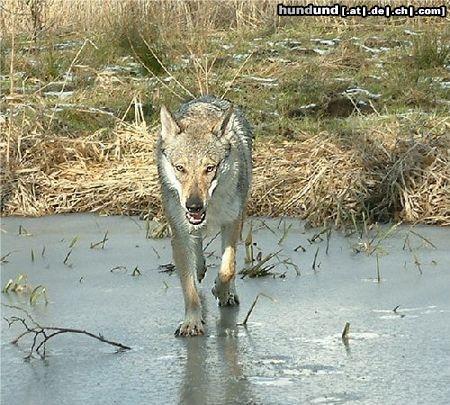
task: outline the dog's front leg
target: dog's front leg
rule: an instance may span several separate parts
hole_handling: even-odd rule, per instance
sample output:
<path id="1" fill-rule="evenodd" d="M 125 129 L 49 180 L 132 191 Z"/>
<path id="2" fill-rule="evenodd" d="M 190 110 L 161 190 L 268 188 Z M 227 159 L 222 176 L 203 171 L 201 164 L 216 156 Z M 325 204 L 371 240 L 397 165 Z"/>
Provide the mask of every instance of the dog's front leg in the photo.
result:
<path id="1" fill-rule="evenodd" d="M 201 313 L 201 304 L 197 289 L 196 278 L 196 271 L 198 258 L 196 257 L 197 249 L 195 236 L 191 235 L 185 235 L 182 237 L 179 235 L 174 235 L 172 239 L 172 245 L 174 261 L 180 278 L 184 297 L 185 307 L 185 320 L 175 332 L 175 336 L 192 336 L 203 335 L 204 331 Z"/>
<path id="2" fill-rule="evenodd" d="M 236 246 L 239 239 L 241 224 L 241 220 L 239 219 L 229 224 L 222 226 L 221 230 L 222 238 L 222 260 L 220 269 L 212 292 L 217 299 L 220 306 L 234 306 L 239 304 L 239 299 L 236 293 L 235 284 L 236 251 Z"/>

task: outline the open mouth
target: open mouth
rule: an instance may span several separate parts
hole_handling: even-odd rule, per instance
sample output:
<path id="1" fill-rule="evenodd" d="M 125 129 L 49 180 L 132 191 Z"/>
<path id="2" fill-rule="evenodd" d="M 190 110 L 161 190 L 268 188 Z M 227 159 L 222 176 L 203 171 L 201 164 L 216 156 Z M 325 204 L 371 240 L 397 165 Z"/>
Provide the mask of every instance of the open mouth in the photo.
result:
<path id="1" fill-rule="evenodd" d="M 204 220 L 206 216 L 206 215 L 205 211 L 202 211 L 198 212 L 188 212 L 186 213 L 186 217 L 191 225 L 200 225 Z"/>

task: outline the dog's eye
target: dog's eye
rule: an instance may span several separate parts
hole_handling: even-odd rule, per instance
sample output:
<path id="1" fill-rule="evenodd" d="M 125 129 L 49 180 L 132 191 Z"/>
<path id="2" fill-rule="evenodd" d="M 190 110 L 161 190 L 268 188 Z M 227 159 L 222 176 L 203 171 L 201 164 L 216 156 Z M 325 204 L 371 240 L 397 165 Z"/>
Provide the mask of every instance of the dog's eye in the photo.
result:
<path id="1" fill-rule="evenodd" d="M 175 169 L 180 172 L 184 172 L 184 170 L 185 170 L 183 165 L 177 164 L 179 165 L 175 165 Z"/>
<path id="2" fill-rule="evenodd" d="M 206 168 L 206 172 L 209 173 L 213 172 L 215 170 L 216 166 L 214 165 L 208 165 Z"/>

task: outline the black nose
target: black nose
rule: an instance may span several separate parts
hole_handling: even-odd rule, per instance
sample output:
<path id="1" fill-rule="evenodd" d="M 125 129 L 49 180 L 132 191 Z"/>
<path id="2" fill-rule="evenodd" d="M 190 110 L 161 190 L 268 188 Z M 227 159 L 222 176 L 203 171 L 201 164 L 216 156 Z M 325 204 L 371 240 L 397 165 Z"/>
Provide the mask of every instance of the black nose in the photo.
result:
<path id="1" fill-rule="evenodd" d="M 186 202 L 186 207 L 188 211 L 189 212 L 193 213 L 202 211 L 204 207 L 201 199 L 197 197 L 189 197 Z"/>

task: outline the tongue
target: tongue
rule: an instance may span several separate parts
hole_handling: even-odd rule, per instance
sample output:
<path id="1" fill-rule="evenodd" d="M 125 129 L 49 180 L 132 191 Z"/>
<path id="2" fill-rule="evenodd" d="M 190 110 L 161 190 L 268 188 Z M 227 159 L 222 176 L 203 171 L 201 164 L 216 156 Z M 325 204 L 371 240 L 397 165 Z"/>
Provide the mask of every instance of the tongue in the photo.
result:
<path id="1" fill-rule="evenodd" d="M 190 213 L 190 217 L 195 220 L 199 220 L 201 219 L 203 214 L 200 212 L 196 213 L 198 212 L 192 212 L 194 213 Z"/>

